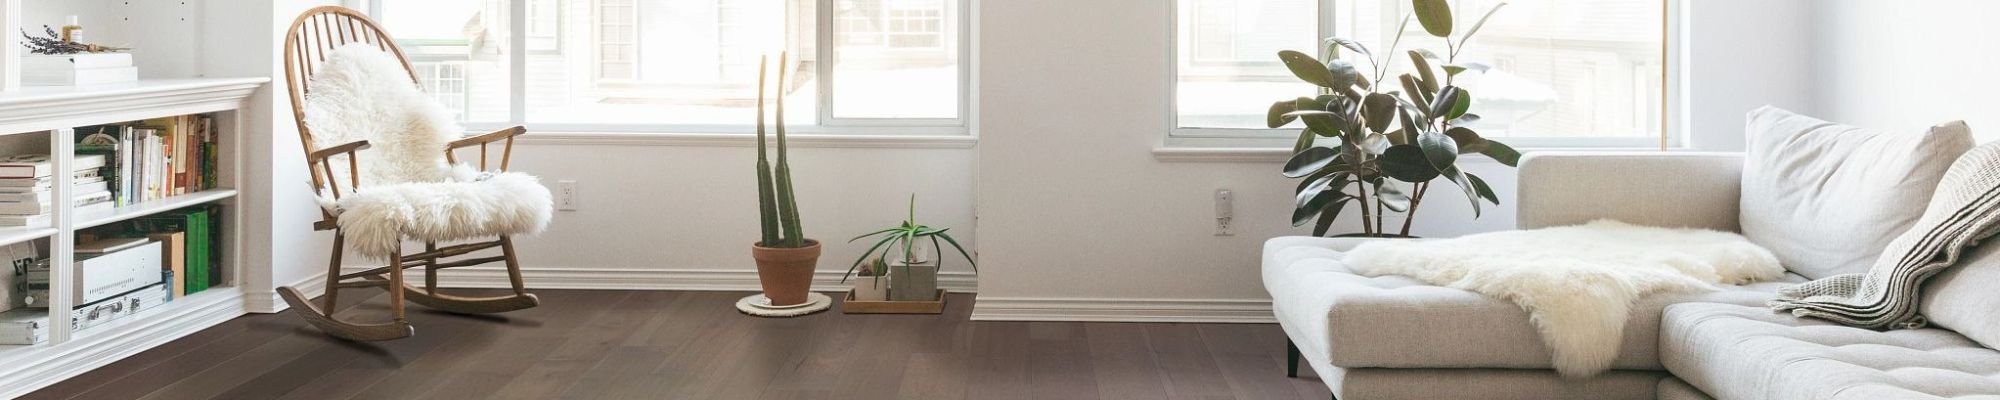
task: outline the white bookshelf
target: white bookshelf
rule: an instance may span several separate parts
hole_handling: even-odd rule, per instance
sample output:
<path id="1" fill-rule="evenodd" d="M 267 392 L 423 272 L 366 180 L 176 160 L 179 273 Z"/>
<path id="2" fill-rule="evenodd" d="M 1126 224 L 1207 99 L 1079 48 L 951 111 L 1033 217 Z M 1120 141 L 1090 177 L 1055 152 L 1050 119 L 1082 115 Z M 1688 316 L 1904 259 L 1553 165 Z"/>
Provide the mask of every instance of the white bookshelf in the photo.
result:
<path id="1" fill-rule="evenodd" d="M 146 119 L 196 114 L 211 114 L 217 131 L 217 188 L 108 209 L 80 212 L 66 202 L 59 202 L 48 225 L 0 228 L 0 245 L 47 239 L 51 273 L 48 341 L 29 346 L 0 346 L 0 398 L 15 397 L 246 313 L 250 299 L 245 296 L 246 267 L 241 233 L 246 222 L 238 190 L 243 185 L 244 137 L 266 132 L 245 125 L 251 96 L 268 83 L 268 78 L 148 79 L 137 83 L 90 87 L 36 87 L 0 92 L 0 143 L 44 134 L 57 171 L 69 171 L 74 158 L 75 127 L 129 122 Z M 117 320 L 74 332 L 70 325 L 72 268 L 76 233 L 81 230 L 189 207 L 210 204 L 221 205 L 221 262 L 215 266 L 223 272 L 223 284 Z M 68 199 L 72 176 L 57 173 L 54 198 Z"/>

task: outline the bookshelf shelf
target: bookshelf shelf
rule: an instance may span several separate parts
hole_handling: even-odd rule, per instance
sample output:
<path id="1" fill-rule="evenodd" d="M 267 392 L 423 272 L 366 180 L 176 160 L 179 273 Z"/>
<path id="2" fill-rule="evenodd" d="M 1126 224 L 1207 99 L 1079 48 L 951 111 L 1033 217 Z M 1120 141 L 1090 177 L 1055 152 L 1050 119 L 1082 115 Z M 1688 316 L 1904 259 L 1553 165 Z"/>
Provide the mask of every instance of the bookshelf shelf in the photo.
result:
<path id="1" fill-rule="evenodd" d="M 36 226 L 29 226 L 0 228 L 0 246 L 8 245 L 36 239 L 48 238 L 55 234 L 57 230 L 44 224 Z"/>
<path id="2" fill-rule="evenodd" d="M 238 194 L 235 189 L 213 189 L 199 192 L 153 200 L 97 212 L 81 212 L 76 216 L 75 229 L 84 229 L 156 214 L 163 212 L 233 198 Z"/>

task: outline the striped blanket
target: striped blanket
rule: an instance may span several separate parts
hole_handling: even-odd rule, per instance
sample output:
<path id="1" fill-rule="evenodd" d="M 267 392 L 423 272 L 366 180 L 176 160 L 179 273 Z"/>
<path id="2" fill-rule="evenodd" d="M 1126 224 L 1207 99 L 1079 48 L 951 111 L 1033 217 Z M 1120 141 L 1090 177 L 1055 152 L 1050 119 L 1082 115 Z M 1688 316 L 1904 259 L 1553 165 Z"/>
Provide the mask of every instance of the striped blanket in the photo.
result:
<path id="1" fill-rule="evenodd" d="M 1941 181 L 1923 216 L 1907 231 L 1892 241 L 1866 273 L 1837 275 L 1782 289 L 1769 304 L 1773 309 L 1804 317 L 1815 317 L 1849 325 L 1878 329 L 1893 328 L 1904 329 L 1924 327 L 1927 321 L 1918 314 L 1920 289 L 1924 281 L 1953 265 L 1964 250 L 2000 230 L 2000 142 L 1976 147 L 1954 162 Z"/>

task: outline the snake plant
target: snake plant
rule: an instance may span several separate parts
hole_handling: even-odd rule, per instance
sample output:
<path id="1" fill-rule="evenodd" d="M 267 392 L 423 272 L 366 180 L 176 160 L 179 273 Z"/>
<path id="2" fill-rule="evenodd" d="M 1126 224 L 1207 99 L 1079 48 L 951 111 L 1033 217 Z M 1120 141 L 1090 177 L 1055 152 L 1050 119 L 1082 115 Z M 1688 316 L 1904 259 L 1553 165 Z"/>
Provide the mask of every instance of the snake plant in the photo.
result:
<path id="1" fill-rule="evenodd" d="M 786 130 L 784 119 L 784 95 L 787 55 L 781 53 L 777 75 L 777 88 L 775 120 L 776 167 L 774 171 L 767 155 L 765 118 L 767 58 L 760 58 L 759 72 L 756 132 L 757 136 L 757 166 L 761 236 L 760 246 L 776 248 L 799 248 L 807 246 L 807 241 L 801 231 L 800 222 L 787 155 Z"/>

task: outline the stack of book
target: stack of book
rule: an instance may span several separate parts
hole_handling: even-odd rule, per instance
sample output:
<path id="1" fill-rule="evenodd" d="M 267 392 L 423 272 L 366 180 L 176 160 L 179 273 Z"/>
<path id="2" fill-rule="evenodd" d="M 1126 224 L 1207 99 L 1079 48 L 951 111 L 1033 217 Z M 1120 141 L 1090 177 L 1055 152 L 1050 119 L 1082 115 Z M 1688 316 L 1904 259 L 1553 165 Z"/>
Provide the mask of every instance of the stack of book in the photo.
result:
<path id="1" fill-rule="evenodd" d="M 81 53 L 58 55 L 25 55 L 21 57 L 21 83 L 26 86 L 81 86 L 131 82 L 139 80 L 137 71 L 130 53 Z"/>
<path id="2" fill-rule="evenodd" d="M 209 189 L 216 187 L 217 143 L 212 117 L 204 115 L 188 115 L 142 121 L 135 124 L 108 125 L 78 128 L 76 150 L 79 155 L 103 155 L 111 158 L 105 174 L 110 181 L 114 204 L 121 206 Z"/>
<path id="3" fill-rule="evenodd" d="M 53 164 L 49 156 L 40 153 L 0 157 L 0 226 L 24 226 L 32 224 L 46 224 L 55 203 L 52 197 L 55 180 Z M 107 158 L 102 155 L 78 155 L 71 165 L 74 178 L 70 200 L 81 210 L 110 207 L 114 196 L 102 172 L 107 163 Z"/>

